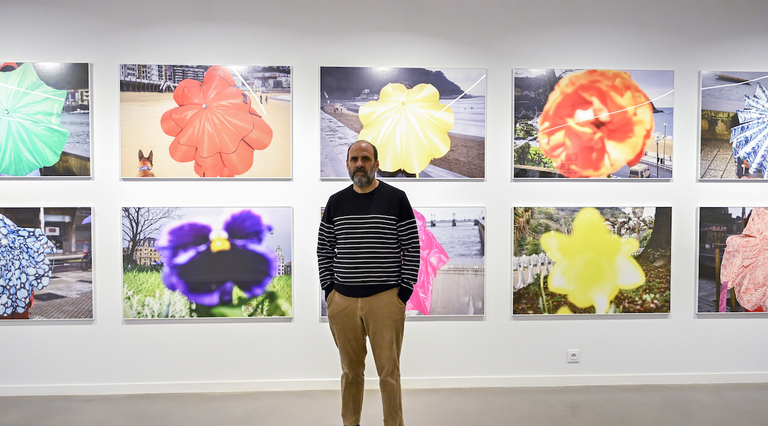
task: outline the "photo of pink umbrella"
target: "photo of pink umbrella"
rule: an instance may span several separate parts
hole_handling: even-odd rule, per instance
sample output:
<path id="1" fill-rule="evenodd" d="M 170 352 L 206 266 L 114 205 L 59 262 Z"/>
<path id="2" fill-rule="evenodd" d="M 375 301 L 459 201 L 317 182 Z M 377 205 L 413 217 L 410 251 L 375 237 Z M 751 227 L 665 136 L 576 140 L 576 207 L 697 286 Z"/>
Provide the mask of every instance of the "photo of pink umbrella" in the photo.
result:
<path id="1" fill-rule="evenodd" d="M 420 249 L 420 264 L 417 283 L 414 287 L 414 291 L 406 306 L 406 310 L 417 310 L 426 315 L 430 314 L 432 299 L 432 282 L 437 274 L 437 270 L 447 263 L 449 259 L 448 255 L 444 249 L 431 232 L 427 229 L 425 217 L 415 209 L 413 211 L 416 218 L 419 235 Z"/>
<path id="2" fill-rule="evenodd" d="M 765 251 L 768 247 L 768 208 L 754 208 L 748 217 L 748 222 L 742 233 L 730 236 L 726 241 L 727 245 L 723 256 L 721 270 L 721 280 L 724 289 L 734 288 L 738 302 L 748 311 L 759 312 L 768 310 L 768 286 L 766 282 L 768 275 L 768 256 Z M 723 302 L 721 312 L 725 311 L 725 304 Z M 724 296 L 720 302 L 725 301 Z"/>
<path id="3" fill-rule="evenodd" d="M 225 67 L 213 66 L 206 71 L 203 82 L 187 79 L 180 82 L 174 92 L 174 100 L 179 106 L 164 113 L 161 119 L 162 130 L 168 135 L 175 137 L 169 148 L 171 157 L 178 162 L 187 162 L 194 161 L 194 170 L 201 177 L 231 177 L 245 173 L 253 166 L 253 150 L 263 150 L 270 145 L 273 134 L 272 129 L 251 106 L 251 100 L 246 93 L 237 88 L 229 71 Z"/>

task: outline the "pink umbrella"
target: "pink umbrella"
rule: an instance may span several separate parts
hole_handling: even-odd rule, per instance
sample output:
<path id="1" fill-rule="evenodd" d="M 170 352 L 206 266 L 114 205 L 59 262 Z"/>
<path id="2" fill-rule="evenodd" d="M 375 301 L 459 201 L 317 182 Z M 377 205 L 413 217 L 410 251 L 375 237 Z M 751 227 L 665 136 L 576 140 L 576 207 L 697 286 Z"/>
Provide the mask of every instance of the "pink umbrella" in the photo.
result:
<path id="1" fill-rule="evenodd" d="M 736 297 L 740 304 L 748 311 L 755 311 L 768 310 L 768 208 L 754 208 L 746 226 L 741 234 L 731 236 L 727 240 L 727 246 L 723 257 L 721 269 L 721 282 L 728 288 L 735 288 Z"/>
<path id="2" fill-rule="evenodd" d="M 418 275 L 418 281 L 414 287 L 414 291 L 406 306 L 407 310 L 417 310 L 426 315 L 430 314 L 431 303 L 432 299 L 432 281 L 435 277 L 438 269 L 447 263 L 449 259 L 448 255 L 432 233 L 427 229 L 425 217 L 414 209 L 413 211 L 416 218 L 420 245 L 420 265 Z"/>

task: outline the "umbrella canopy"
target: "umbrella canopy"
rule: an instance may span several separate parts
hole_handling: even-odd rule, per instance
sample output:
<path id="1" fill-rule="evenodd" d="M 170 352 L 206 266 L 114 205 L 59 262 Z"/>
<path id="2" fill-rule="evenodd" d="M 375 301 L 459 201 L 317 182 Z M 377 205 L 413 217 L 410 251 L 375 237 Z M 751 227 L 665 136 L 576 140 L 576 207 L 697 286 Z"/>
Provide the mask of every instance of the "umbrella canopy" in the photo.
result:
<path id="1" fill-rule="evenodd" d="M 29 306 L 33 289 L 42 289 L 48 285 L 51 276 L 52 266 L 45 253 L 55 253 L 55 246 L 46 237 L 41 229 L 20 228 L 9 219 L 0 214 L 0 315 L 7 316 L 16 313 L 23 313 Z"/>
<path id="2" fill-rule="evenodd" d="M 726 242 L 727 246 L 723 256 L 721 270 L 721 282 L 729 288 L 735 288 L 736 298 L 745 309 L 752 311 L 762 308 L 768 311 L 768 248 L 768 208 L 754 208 L 742 233 L 729 237 Z"/>
<path id="3" fill-rule="evenodd" d="M 764 172 L 764 177 L 768 177 L 768 91 L 762 84 L 758 83 L 755 95 L 746 97 L 745 109 L 736 111 L 741 124 L 731 129 L 731 141 L 735 158 L 738 162 L 739 157 L 749 163 L 749 173 Z"/>
<path id="4" fill-rule="evenodd" d="M 415 209 L 413 211 L 416 219 L 420 246 L 420 264 L 417 282 L 414 286 L 414 291 L 412 297 L 408 300 L 407 307 L 408 310 L 417 310 L 426 315 L 430 315 L 432 295 L 432 282 L 437 274 L 437 270 L 446 264 L 449 260 L 449 256 L 433 234 L 428 230 L 425 217 Z"/>
<path id="5" fill-rule="evenodd" d="M 360 108 L 359 117 L 364 127 L 358 137 L 369 142 L 377 147 L 379 154 L 380 169 L 384 171 L 396 171 L 402 169 L 409 173 L 419 173 L 427 167 L 432 159 L 444 156 L 450 150 L 450 140 L 447 133 L 454 125 L 454 115 L 452 110 L 439 102 L 440 95 L 437 89 L 430 84 L 420 84 L 409 90 L 403 84 L 391 83 L 381 89 L 378 101 L 370 101 Z"/>
<path id="6" fill-rule="evenodd" d="M 53 89 L 45 84 L 38 76 L 31 64 L 25 63 L 15 70 L 8 72 L 0 72 L 0 173 L 16 176 L 25 176 L 36 169 L 53 165 L 59 161 L 63 148 L 69 138 L 69 132 L 61 126 L 61 115 L 67 91 Z"/>
<path id="7" fill-rule="evenodd" d="M 250 169 L 253 164 L 253 151 L 266 149 L 271 142 L 273 133 L 271 128 L 251 106 L 251 100 L 245 93 L 237 88 L 229 71 L 223 67 L 212 67 L 207 70 L 202 83 L 191 79 L 182 80 L 174 92 L 174 99 L 179 106 L 164 113 L 161 119 L 162 130 L 167 134 L 175 137 L 169 148 L 171 157 L 178 162 L 194 161 L 195 172 L 202 177 L 214 177 L 218 176 L 231 177 L 244 173 Z"/>

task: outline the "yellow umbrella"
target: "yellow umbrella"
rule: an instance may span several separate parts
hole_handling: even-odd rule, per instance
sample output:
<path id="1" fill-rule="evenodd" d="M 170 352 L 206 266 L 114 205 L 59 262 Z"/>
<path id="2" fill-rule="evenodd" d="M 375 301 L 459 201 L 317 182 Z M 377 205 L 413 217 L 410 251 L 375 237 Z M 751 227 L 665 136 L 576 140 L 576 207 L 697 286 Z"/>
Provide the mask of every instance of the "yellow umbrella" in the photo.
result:
<path id="1" fill-rule="evenodd" d="M 359 136 L 360 140 L 365 140 L 376 146 L 379 152 L 380 169 L 384 171 L 396 171 L 402 169 L 409 173 L 419 173 L 427 167 L 432 159 L 444 156 L 450 150 L 450 140 L 447 133 L 453 126 L 454 114 L 450 108 L 440 103 L 438 90 L 430 84 L 420 84 L 409 90 L 400 83 L 390 83 L 381 90 L 379 100 L 366 103 L 359 111 L 359 117 L 364 127 Z"/>

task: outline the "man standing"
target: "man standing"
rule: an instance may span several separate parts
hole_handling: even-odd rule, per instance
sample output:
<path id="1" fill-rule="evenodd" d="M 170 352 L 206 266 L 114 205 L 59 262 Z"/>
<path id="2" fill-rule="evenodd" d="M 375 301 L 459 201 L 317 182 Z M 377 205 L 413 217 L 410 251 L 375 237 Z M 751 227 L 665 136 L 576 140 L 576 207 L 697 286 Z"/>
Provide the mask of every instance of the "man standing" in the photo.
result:
<path id="1" fill-rule="evenodd" d="M 349 147 L 346 163 L 353 185 L 331 196 L 324 211 L 319 231 L 317 252 L 321 285 L 327 301 L 329 325 L 340 354 L 342 370 L 341 384 L 342 404 L 342 419 L 345 426 L 359 426 L 362 409 L 366 347 L 366 335 L 370 341 L 380 381 L 385 426 L 403 426 L 402 403 L 399 360 L 402 345 L 405 317 L 405 307 L 417 280 L 420 261 L 418 231 L 413 211 L 404 192 L 376 179 L 378 167 L 378 153 L 376 147 L 366 141 L 357 141 Z"/>

